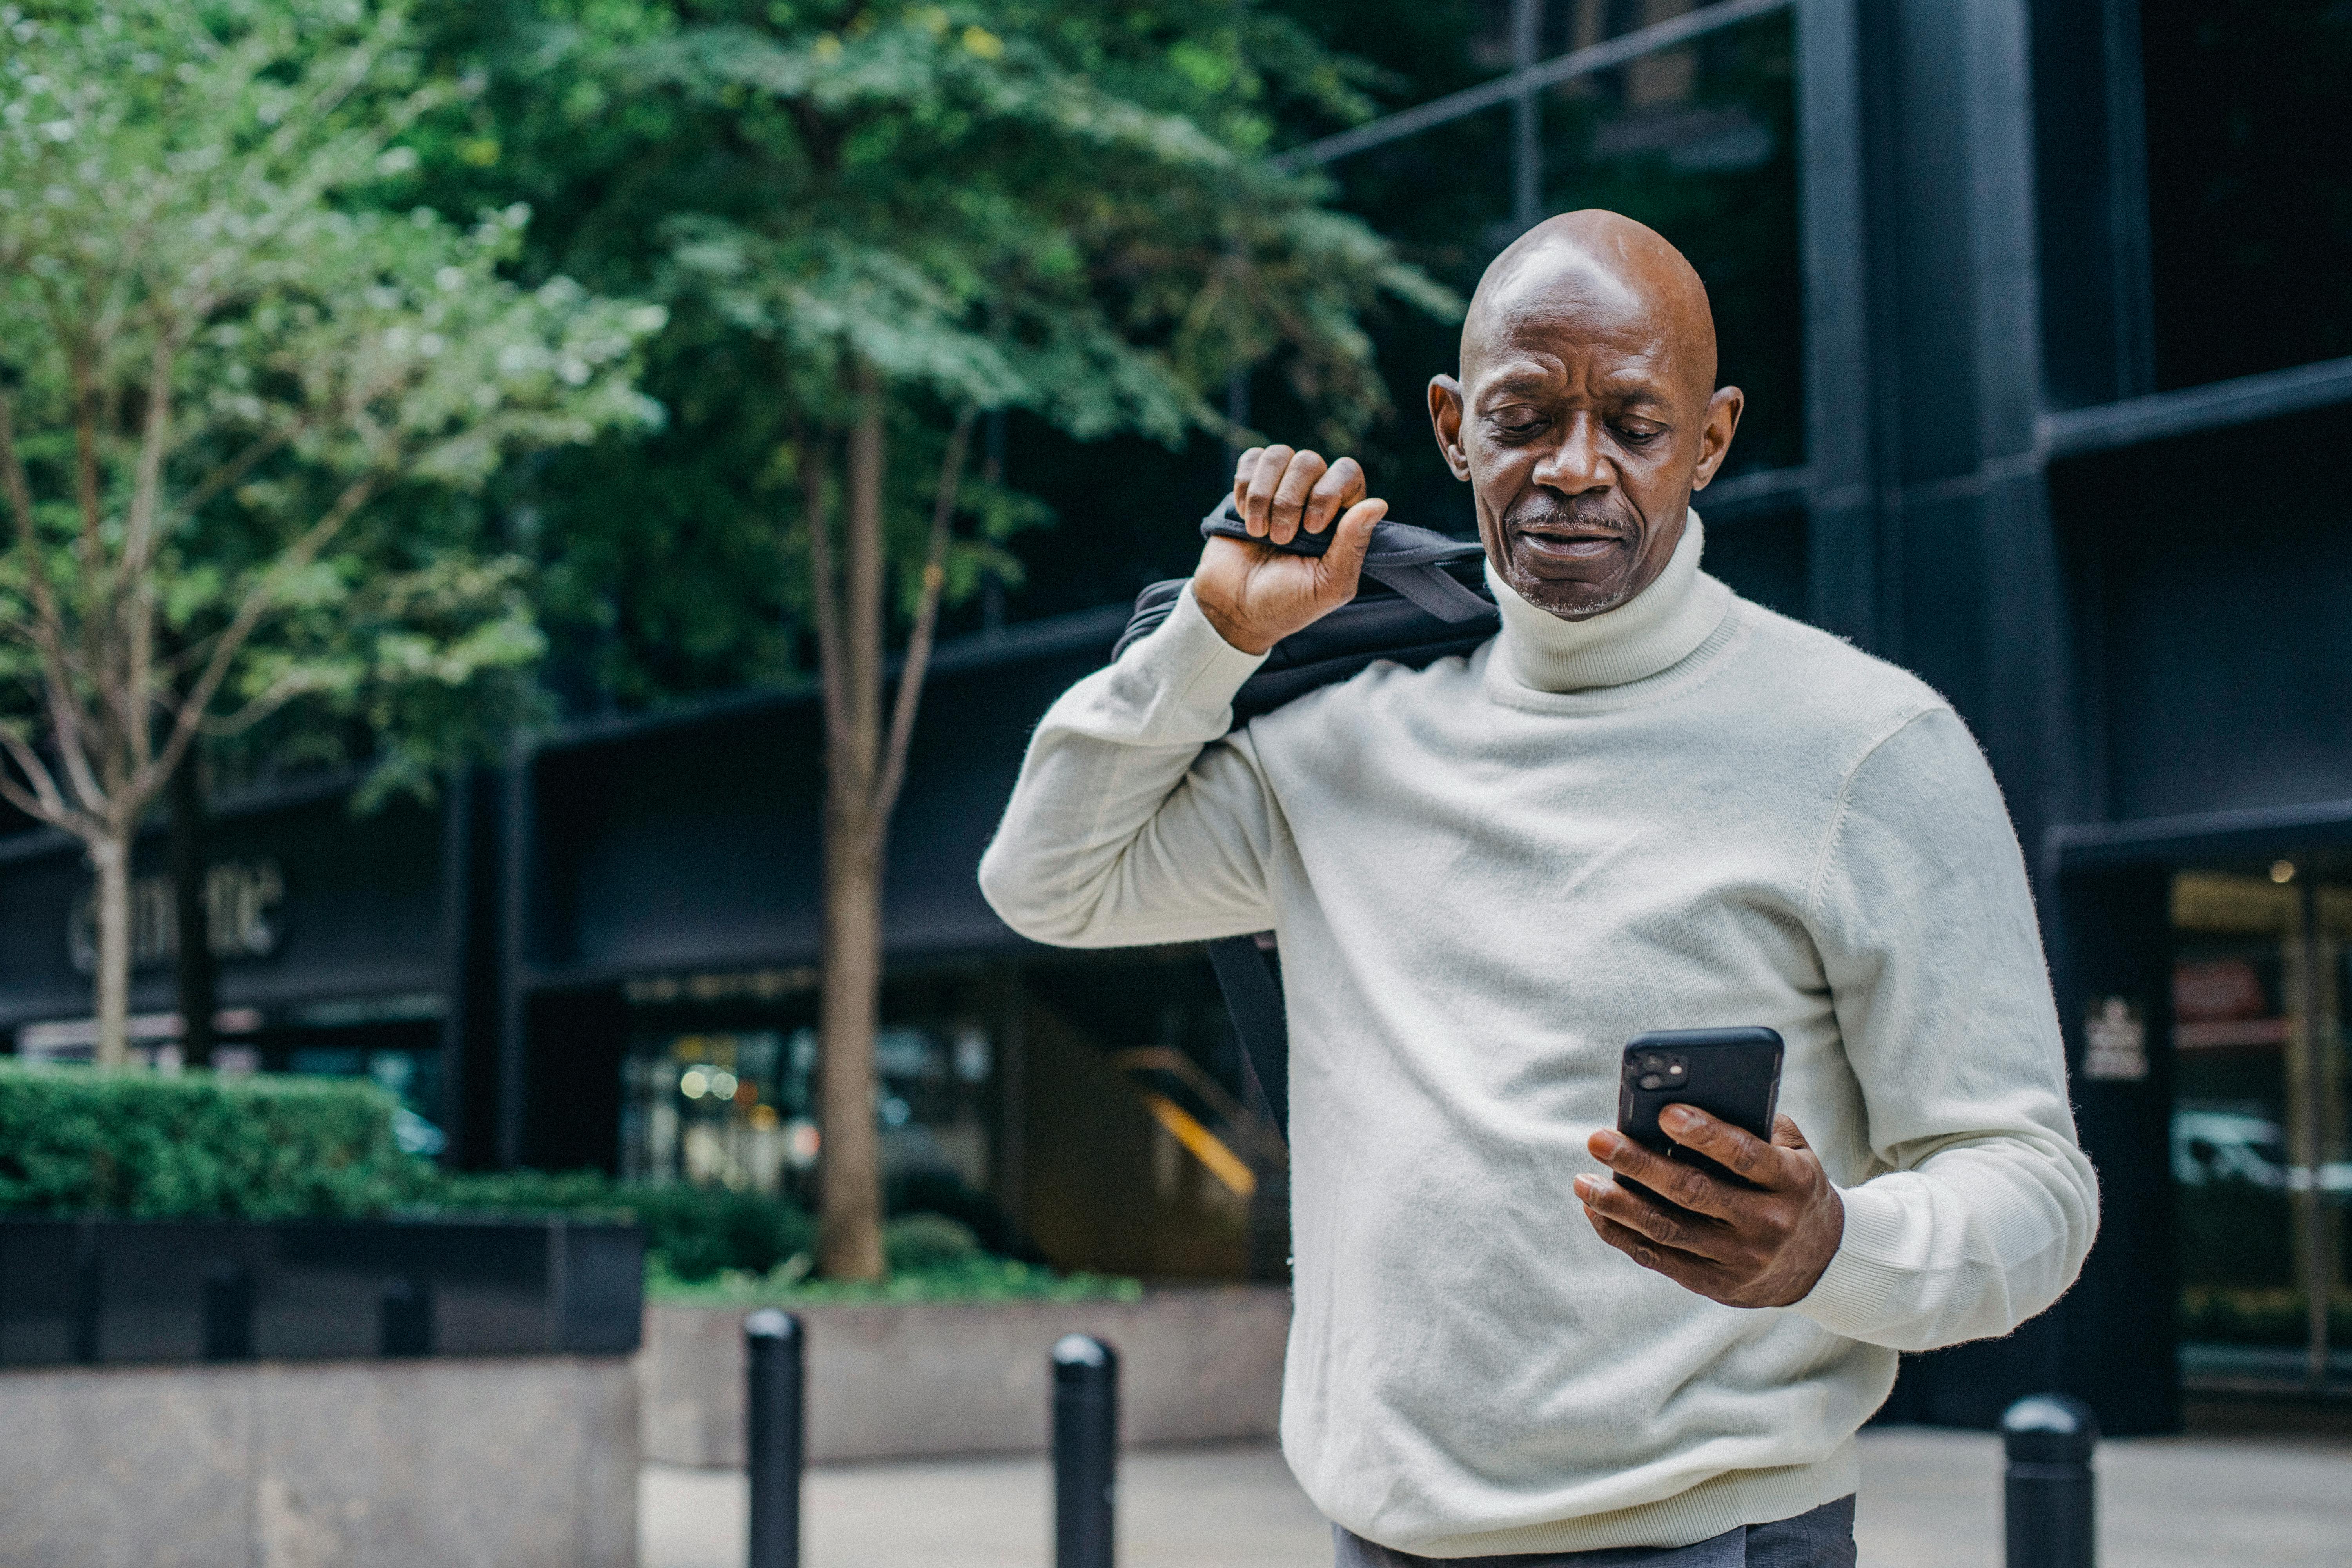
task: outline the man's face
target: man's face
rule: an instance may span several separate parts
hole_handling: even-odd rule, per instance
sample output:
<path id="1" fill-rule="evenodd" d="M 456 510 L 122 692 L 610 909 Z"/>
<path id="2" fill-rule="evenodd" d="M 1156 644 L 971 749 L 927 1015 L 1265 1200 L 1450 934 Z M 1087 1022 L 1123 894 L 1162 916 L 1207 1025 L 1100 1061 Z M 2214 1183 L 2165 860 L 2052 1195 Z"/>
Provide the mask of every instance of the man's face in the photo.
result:
<path id="1" fill-rule="evenodd" d="M 1522 598 L 1568 620 L 1584 619 L 1626 603 L 1656 578 L 1678 544 L 1690 492 L 1711 479 L 1728 447 L 1742 403 L 1738 389 L 1712 392 L 1712 323 L 1689 321 L 1690 305 L 1572 253 L 1528 261 L 1476 314 L 1465 334 L 1464 382 L 1439 375 L 1429 389 L 1437 437 L 1455 474 L 1472 483 L 1482 542 L 1496 572 Z"/>

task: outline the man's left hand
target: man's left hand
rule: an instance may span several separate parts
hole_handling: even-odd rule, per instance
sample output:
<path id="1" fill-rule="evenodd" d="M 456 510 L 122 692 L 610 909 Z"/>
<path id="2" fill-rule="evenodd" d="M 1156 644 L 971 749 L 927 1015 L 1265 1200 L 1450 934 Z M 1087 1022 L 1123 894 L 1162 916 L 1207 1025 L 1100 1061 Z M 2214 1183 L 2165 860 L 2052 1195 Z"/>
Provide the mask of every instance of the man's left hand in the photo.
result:
<path id="1" fill-rule="evenodd" d="M 1843 1239 L 1843 1200 L 1791 1118 L 1779 1116 L 1770 1143 L 1684 1104 L 1663 1110 L 1660 1128 L 1676 1143 L 1709 1157 L 1758 1186 L 1745 1189 L 1689 1164 L 1667 1160 L 1611 1129 L 1595 1131 L 1587 1142 L 1592 1155 L 1666 1202 L 1644 1196 L 1604 1177 L 1579 1175 L 1574 1186 L 1598 1235 L 1633 1260 L 1711 1300 L 1735 1307 L 1784 1307 L 1806 1297 L 1826 1268 Z"/>

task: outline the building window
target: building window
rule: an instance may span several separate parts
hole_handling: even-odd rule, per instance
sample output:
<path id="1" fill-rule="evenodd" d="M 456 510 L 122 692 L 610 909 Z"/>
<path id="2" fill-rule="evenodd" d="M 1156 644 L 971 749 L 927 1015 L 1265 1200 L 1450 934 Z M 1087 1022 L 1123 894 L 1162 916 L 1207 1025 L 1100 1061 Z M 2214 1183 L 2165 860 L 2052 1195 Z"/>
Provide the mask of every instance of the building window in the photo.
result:
<path id="1" fill-rule="evenodd" d="M 2352 10 L 2336 0 L 2273 0 L 2253 6 L 2214 0 L 2140 0 L 2157 374 L 2166 388 L 2200 384 L 2352 354 Z"/>

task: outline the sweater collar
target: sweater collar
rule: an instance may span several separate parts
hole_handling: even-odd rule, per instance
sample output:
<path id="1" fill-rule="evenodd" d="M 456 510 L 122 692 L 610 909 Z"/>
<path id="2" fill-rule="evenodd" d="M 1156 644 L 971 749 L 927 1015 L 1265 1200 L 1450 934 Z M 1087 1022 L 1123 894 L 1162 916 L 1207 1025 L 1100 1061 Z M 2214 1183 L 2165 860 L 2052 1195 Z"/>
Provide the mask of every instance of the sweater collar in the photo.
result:
<path id="1" fill-rule="evenodd" d="M 1622 685 L 1660 673 L 1695 652 L 1722 622 L 1733 597 L 1727 586 L 1698 571 L 1704 535 L 1697 512 L 1687 510 L 1681 540 L 1659 577 L 1630 602 L 1580 622 L 1559 618 L 1521 598 L 1487 565 L 1487 579 L 1503 618 L 1497 658 L 1515 682 L 1539 691 L 1563 693 Z"/>

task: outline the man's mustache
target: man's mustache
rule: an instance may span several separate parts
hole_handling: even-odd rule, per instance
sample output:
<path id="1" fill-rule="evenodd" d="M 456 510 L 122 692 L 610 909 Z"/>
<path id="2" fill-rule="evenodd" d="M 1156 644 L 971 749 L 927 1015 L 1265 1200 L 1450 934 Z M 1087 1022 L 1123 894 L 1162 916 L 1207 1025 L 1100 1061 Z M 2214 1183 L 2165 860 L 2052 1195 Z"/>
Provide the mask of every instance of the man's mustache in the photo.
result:
<path id="1" fill-rule="evenodd" d="M 1565 498 L 1541 491 L 1517 503 L 1503 515 L 1506 528 L 1521 531 L 1545 529 L 1615 534 L 1631 540 L 1639 535 L 1636 522 L 1608 499 Z"/>

